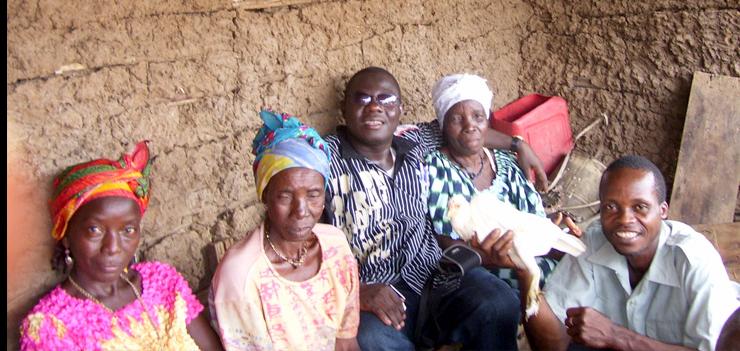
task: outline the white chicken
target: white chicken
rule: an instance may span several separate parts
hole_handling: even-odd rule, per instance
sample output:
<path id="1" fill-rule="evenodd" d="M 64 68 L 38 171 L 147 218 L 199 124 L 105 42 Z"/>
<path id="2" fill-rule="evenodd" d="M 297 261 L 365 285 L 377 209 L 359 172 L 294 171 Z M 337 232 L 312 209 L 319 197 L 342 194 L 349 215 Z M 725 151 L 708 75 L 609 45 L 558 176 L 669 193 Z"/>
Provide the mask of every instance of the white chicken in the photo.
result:
<path id="1" fill-rule="evenodd" d="M 540 270 L 534 257 L 547 254 L 552 248 L 574 256 L 578 256 L 585 251 L 586 247 L 584 243 L 574 236 L 564 232 L 556 225 L 546 218 L 520 211 L 510 205 L 499 200 L 493 192 L 484 191 L 473 196 L 470 203 L 461 195 L 455 195 L 448 201 L 448 214 L 453 228 L 464 241 L 470 241 L 475 234 L 480 242 L 494 229 L 500 228 L 502 234 L 511 229 L 514 233 L 513 246 L 509 254 L 512 261 L 520 268 L 524 268 L 531 272 L 533 278 L 532 283 L 527 292 L 526 307 L 526 318 L 536 314 L 539 307 L 538 295 L 540 291 L 539 284 Z"/>

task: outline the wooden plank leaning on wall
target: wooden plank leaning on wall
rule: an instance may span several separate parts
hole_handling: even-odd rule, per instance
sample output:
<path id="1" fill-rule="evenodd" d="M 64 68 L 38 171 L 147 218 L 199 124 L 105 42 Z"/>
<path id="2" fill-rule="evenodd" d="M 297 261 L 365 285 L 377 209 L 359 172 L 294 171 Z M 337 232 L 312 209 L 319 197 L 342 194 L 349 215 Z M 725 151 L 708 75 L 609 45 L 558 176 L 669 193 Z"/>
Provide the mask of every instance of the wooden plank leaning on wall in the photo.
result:
<path id="1" fill-rule="evenodd" d="M 696 72 L 693 79 L 687 110 L 670 205 L 669 217 L 690 224 L 712 224 L 733 222 L 740 179 L 740 78 Z"/>

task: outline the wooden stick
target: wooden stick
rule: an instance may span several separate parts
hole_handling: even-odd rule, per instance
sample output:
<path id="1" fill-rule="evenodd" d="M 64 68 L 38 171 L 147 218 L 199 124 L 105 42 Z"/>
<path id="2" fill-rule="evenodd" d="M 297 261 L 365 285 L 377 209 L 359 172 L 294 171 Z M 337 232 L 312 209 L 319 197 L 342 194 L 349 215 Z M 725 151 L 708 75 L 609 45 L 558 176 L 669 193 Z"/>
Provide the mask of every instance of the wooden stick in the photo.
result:
<path id="1" fill-rule="evenodd" d="M 246 9 L 261 9 L 274 7 L 285 6 L 315 2 L 318 0 L 233 0 L 234 7 Z"/>

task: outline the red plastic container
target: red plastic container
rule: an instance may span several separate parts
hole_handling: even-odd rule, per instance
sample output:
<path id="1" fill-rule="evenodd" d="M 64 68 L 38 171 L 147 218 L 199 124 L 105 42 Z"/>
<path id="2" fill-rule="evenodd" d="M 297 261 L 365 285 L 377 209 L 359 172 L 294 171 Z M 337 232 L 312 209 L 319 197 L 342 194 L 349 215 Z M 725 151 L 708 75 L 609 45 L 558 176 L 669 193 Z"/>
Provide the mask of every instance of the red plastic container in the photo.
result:
<path id="1" fill-rule="evenodd" d="M 563 98 L 556 96 L 546 96 L 532 93 L 517 100 L 492 113 L 491 123 L 492 128 L 507 134 L 522 136 L 541 160 L 548 175 L 553 172 L 565 156 L 574 146 L 572 133 L 569 122 L 567 103 Z"/>

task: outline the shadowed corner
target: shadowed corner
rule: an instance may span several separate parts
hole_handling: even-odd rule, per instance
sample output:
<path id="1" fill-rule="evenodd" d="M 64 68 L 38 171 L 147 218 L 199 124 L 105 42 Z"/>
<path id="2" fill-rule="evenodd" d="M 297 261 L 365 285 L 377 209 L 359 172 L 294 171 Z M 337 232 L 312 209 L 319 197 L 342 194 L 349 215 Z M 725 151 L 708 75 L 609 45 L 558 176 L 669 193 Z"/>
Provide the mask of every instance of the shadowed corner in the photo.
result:
<path id="1" fill-rule="evenodd" d="M 36 186 L 47 182 L 37 181 L 32 169 L 23 160 L 27 158 L 27 152 L 23 145 L 22 131 L 9 120 L 8 127 L 7 170 L 7 280 L 7 349 L 14 350 L 18 349 L 19 327 L 21 320 L 33 305 L 61 278 L 52 271 L 50 262 L 55 242 L 49 234 L 51 226 L 46 206 L 47 189 Z"/>

